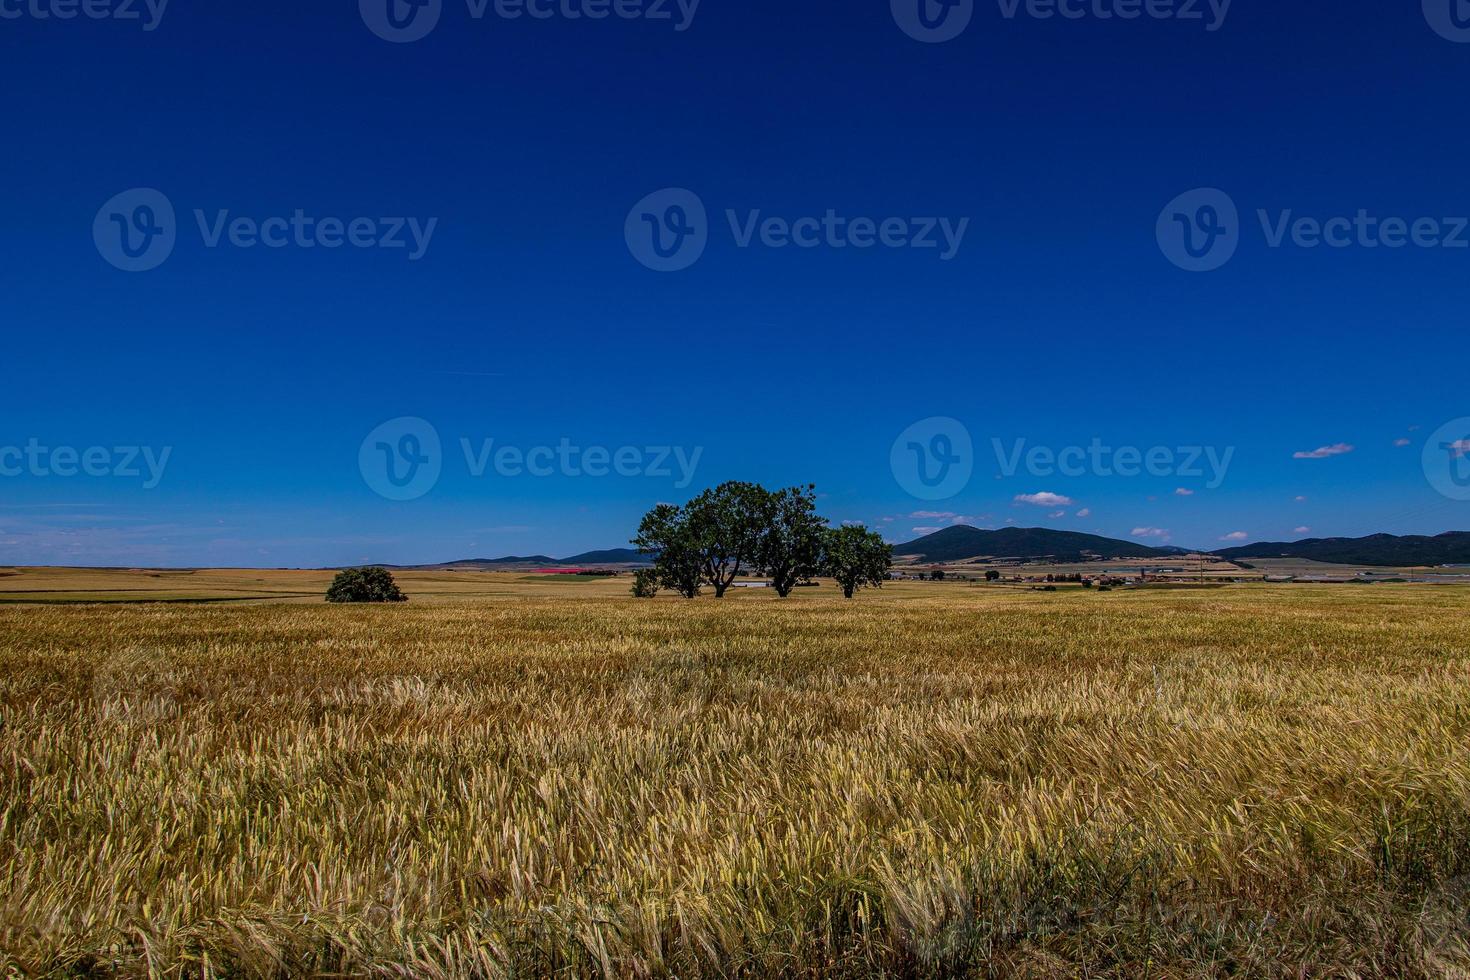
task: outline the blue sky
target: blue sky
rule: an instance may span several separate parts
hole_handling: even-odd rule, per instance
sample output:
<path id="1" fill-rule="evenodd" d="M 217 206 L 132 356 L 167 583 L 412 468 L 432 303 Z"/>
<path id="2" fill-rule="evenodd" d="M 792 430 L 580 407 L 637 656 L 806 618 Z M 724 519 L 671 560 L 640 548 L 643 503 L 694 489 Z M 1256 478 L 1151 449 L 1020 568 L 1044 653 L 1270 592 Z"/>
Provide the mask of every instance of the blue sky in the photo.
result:
<path id="1" fill-rule="evenodd" d="M 1091 0 L 1048 18 L 1046 5 L 977 0 L 964 31 L 938 44 L 915 40 L 905 2 L 634 4 L 593 20 L 583 0 L 559 0 L 534 17 L 447 0 L 424 38 L 394 44 L 371 31 L 378 1 L 296 4 L 94 2 L 113 17 L 58 19 L 66 0 L 0 0 L 7 212 L 0 234 L 0 322 L 8 365 L 0 443 L 0 563 L 308 566 L 577 551 L 625 544 L 643 510 L 727 479 L 818 484 L 828 518 L 870 522 L 898 542 L 950 523 L 1045 525 L 1211 549 L 1228 540 L 1470 529 L 1470 504 L 1435 489 L 1424 470 L 1424 444 L 1470 410 L 1462 369 L 1470 266 L 1466 157 L 1470 42 L 1437 4 L 1311 3 L 1156 4 L 1129 20 L 1130 0 Z M 969 477 L 939 500 L 914 492 L 893 443 L 917 424 L 924 453 L 944 428 L 952 418 L 970 438 Z M 1059 452 L 1094 444 L 1171 452 L 1169 471 L 1128 477 L 1088 460 L 1080 473 L 1004 468 L 993 443 Z M 1237 212 L 1211 272 L 1185 271 L 1166 233 L 1177 219 L 1204 235 L 1203 188 L 1219 189 Z M 665 272 L 636 232 L 689 226 L 705 249 Z M 373 470 L 432 457 L 408 500 Z M 122 230 L 134 244 L 173 248 L 149 271 L 123 271 Z M 1219 479 L 1182 471 L 1194 446 L 1230 459 Z M 1372 222 L 1315 248 L 1312 227 L 1362 213 Z M 1419 239 L 1389 248 L 1380 234 L 1391 218 Z"/>

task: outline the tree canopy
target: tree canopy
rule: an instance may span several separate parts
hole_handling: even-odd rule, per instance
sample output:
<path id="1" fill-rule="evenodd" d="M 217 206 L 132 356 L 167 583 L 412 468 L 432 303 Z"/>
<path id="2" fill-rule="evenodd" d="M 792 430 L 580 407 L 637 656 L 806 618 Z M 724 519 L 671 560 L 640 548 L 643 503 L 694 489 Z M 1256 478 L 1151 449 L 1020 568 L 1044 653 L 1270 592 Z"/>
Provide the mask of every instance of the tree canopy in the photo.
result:
<path id="1" fill-rule="evenodd" d="M 409 601 L 396 584 L 390 572 L 380 567 L 366 567 L 341 570 L 335 577 L 326 594 L 326 601 L 333 603 L 394 603 Z"/>

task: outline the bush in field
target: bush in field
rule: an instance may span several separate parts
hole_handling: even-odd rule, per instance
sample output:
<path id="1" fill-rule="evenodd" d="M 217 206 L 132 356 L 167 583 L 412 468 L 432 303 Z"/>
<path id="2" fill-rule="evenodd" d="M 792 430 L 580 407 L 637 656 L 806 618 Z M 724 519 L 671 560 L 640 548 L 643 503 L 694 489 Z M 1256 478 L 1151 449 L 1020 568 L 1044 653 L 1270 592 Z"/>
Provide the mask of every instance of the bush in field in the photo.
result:
<path id="1" fill-rule="evenodd" d="M 333 603 L 395 603 L 408 601 L 407 596 L 403 594 L 388 571 L 380 567 L 368 567 L 342 570 L 336 576 L 326 594 L 327 601 Z"/>
<path id="2" fill-rule="evenodd" d="M 635 570 L 631 593 L 638 598 L 652 598 L 656 596 L 659 590 L 658 572 L 652 568 Z"/>

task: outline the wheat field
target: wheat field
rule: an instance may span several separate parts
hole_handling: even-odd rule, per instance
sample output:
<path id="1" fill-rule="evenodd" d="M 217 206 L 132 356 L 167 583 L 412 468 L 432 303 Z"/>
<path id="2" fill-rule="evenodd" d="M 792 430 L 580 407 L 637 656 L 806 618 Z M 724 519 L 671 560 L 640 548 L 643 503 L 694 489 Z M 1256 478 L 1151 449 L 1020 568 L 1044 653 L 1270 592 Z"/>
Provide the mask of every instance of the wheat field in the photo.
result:
<path id="1" fill-rule="evenodd" d="M 0 605 L 0 971 L 28 975 L 225 976 L 979 976 L 1468 975 L 1470 949 L 1470 590 L 1426 587 L 1238 587 L 1209 591 L 1048 594 L 907 584 L 845 602 L 820 588 L 792 597 L 633 601 L 618 583 L 528 585 L 502 575 L 498 588 L 389 608 L 292 603 Z"/>

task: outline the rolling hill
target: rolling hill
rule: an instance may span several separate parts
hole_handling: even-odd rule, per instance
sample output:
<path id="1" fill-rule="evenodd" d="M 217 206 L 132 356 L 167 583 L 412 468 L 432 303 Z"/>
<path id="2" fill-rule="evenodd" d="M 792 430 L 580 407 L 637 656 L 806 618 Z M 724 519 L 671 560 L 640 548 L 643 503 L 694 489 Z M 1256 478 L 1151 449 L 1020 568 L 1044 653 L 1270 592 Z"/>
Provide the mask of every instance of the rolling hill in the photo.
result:
<path id="1" fill-rule="evenodd" d="M 1132 542 L 1082 533 L 1039 528 L 1006 528 L 995 530 L 983 530 L 959 524 L 893 548 L 895 557 L 913 557 L 917 560 L 933 563 L 959 562 L 976 558 L 1010 558 L 1033 559 L 1049 558 L 1060 561 L 1080 561 L 1095 557 L 1104 559 L 1169 557 L 1186 553 L 1182 548 L 1153 548 Z"/>
<path id="2" fill-rule="evenodd" d="M 633 549 L 620 548 L 590 551 L 562 559 L 558 559 L 543 555 L 521 556 L 509 556 L 491 559 L 468 559 L 423 565 L 407 566 L 384 566 L 394 570 L 421 571 L 456 570 L 492 570 L 505 568 L 543 567 L 550 568 L 561 567 L 572 568 L 619 565 L 651 565 L 651 559 Z"/>
<path id="3" fill-rule="evenodd" d="M 1215 552 L 1221 557 L 1231 560 L 1241 559 L 1288 558 L 1303 559 L 1329 563 L 1377 566 L 1433 566 L 1449 564 L 1470 564 L 1470 532 L 1448 532 L 1434 537 L 1379 534 L 1358 538 L 1314 538 L 1293 542 L 1264 542 Z"/>

